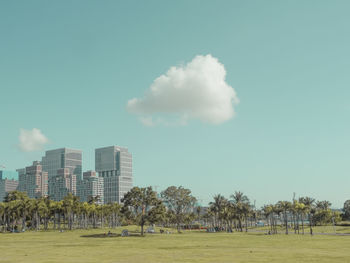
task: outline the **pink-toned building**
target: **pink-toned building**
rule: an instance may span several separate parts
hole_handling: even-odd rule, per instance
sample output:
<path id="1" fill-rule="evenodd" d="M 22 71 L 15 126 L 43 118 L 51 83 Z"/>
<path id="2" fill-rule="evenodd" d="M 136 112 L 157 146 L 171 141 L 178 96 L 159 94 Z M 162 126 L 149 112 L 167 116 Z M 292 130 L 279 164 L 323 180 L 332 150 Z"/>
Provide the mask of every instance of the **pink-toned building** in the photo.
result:
<path id="1" fill-rule="evenodd" d="M 34 161 L 32 165 L 25 168 L 24 172 L 19 174 L 19 181 L 18 190 L 24 192 L 26 192 L 30 198 L 37 198 L 44 197 L 48 195 L 48 173 L 43 171 L 42 170 L 42 166 L 40 162 L 38 161 Z"/>
<path id="2" fill-rule="evenodd" d="M 8 193 L 17 189 L 18 185 L 18 173 L 13 171 L 6 171 L 0 170 L 0 202 L 3 202 Z"/>

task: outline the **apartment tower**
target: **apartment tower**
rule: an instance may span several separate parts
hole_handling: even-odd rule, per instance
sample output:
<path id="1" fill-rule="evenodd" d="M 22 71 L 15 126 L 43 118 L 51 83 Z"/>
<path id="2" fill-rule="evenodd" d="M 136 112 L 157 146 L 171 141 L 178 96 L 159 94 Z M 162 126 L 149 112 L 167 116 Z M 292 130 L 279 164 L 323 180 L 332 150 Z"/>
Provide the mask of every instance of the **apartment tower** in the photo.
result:
<path id="1" fill-rule="evenodd" d="M 99 177 L 95 171 L 88 171 L 83 173 L 83 180 L 79 182 L 79 186 L 77 189 L 77 194 L 79 197 L 81 202 L 88 202 L 94 199 L 97 204 L 103 204 L 104 202 L 104 181 L 102 177 Z"/>
<path id="2" fill-rule="evenodd" d="M 76 194 L 77 181 L 79 182 L 82 178 L 82 151 L 73 149 L 65 148 L 61 148 L 53 150 L 46 151 L 45 155 L 42 159 L 42 170 L 48 173 L 48 189 L 49 195 L 53 200 L 58 201 L 62 200 L 68 193 Z"/>
<path id="3" fill-rule="evenodd" d="M 127 148 L 118 146 L 111 146 L 109 147 L 99 148 L 95 150 L 95 169 L 99 176 L 103 178 L 104 186 L 104 203 L 113 203 L 115 202 L 120 203 L 125 194 L 131 189 L 133 185 L 132 166 L 132 157 L 131 153 L 129 153 Z"/>
<path id="4" fill-rule="evenodd" d="M 18 173 L 13 171 L 8 171 L 0 170 L 0 202 L 3 202 L 6 196 L 9 192 L 14 191 L 17 189 L 18 185 Z"/>
<path id="5" fill-rule="evenodd" d="M 42 170 L 42 166 L 40 162 L 38 161 L 34 161 L 32 166 L 29 166 L 24 169 L 18 169 L 19 173 L 19 179 L 18 190 L 22 192 L 26 192 L 29 198 L 35 198 L 44 197 L 48 195 L 48 173 L 43 171 Z"/>

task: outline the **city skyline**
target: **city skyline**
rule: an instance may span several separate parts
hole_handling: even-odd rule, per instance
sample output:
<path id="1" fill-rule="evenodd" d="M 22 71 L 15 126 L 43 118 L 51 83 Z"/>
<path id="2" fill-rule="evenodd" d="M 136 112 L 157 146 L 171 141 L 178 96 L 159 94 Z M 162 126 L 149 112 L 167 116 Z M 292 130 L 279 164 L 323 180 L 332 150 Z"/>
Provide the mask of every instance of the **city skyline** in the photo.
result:
<path id="1" fill-rule="evenodd" d="M 94 170 L 94 150 L 104 145 L 126 145 L 134 155 L 133 184 L 140 186 L 155 186 L 163 190 L 169 185 L 181 185 L 192 190 L 194 196 L 206 204 L 218 193 L 228 196 L 237 190 L 242 191 L 257 202 L 257 206 L 283 199 L 288 201 L 294 196 L 310 196 L 331 201 L 334 207 L 339 208 L 349 199 L 350 121 L 348 59 L 350 42 L 348 9 L 350 5 L 349 1 L 340 1 L 335 4 L 328 1 L 315 1 L 282 3 L 278 1 L 263 2 L 259 1 L 246 2 L 226 1 L 215 2 L 179 1 L 175 3 L 158 1 L 136 2 L 107 2 L 102 5 L 89 1 L 68 3 L 64 1 L 48 4 L 44 1 L 22 2 L 20 9 L 16 3 L 6 2 L 0 4 L 0 30 L 3 40 L 0 44 L 0 91 L 0 164 L 11 170 L 30 165 L 34 160 L 40 160 L 44 151 L 66 146 L 83 151 L 83 171 Z"/>
<path id="2" fill-rule="evenodd" d="M 65 147 L 63 148 L 47 150 L 41 161 L 33 161 L 31 165 L 24 168 L 19 168 L 14 171 L 0 170 L 0 200 L 4 200 L 4 197 L 11 191 L 16 190 L 27 193 L 28 197 L 32 198 L 36 198 L 49 196 L 53 201 L 60 201 L 70 193 L 78 197 L 80 201 L 87 202 L 96 198 L 98 204 L 116 203 L 121 203 L 124 196 L 133 186 L 132 159 L 132 155 L 128 150 L 128 148 L 115 145 L 95 149 L 95 170 L 82 171 L 82 151 Z"/>

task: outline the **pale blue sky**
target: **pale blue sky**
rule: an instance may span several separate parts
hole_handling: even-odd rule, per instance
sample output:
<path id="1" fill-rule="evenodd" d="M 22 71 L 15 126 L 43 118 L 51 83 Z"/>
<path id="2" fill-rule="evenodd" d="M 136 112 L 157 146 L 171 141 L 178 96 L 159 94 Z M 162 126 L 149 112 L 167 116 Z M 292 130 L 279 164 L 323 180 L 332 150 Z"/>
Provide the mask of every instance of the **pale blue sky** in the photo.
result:
<path id="1" fill-rule="evenodd" d="M 206 204 L 217 192 L 228 196 L 236 190 L 242 191 L 259 205 L 293 197 L 293 191 L 298 196 L 308 195 L 331 201 L 335 207 L 341 207 L 344 201 L 350 198 L 350 73 L 350 1 L 345 1 L 141 1 L 4 1 L 0 1 L 0 165 L 5 164 L 9 170 L 29 165 L 32 160 L 40 159 L 44 151 L 21 152 L 18 147 L 19 130 L 37 128 L 51 140 L 44 150 L 62 147 L 83 149 L 83 170 L 94 169 L 94 148 L 116 144 L 128 147 L 134 158 L 134 176 L 136 185 L 157 185 L 161 189 L 169 185 L 182 185 L 191 189 L 195 195 Z M 227 69 L 227 81 L 236 91 L 241 103 L 236 108 L 236 117 L 220 125 L 205 124 L 198 121 L 191 121 L 185 126 L 168 126 L 144 127 L 135 116 L 127 112 L 126 105 L 129 99 L 142 96 L 155 79 L 171 67 L 189 62 L 198 54 L 215 56 Z"/>

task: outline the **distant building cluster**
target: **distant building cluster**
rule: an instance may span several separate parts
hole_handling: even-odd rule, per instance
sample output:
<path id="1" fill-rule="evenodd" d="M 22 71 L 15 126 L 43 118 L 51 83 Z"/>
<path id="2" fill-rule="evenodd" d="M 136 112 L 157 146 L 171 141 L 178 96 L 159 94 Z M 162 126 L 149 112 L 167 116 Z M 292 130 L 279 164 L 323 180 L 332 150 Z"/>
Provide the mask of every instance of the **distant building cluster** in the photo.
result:
<path id="1" fill-rule="evenodd" d="M 132 164 L 132 157 L 127 148 L 118 146 L 111 146 L 95 149 L 95 171 L 82 172 L 82 151 L 68 148 L 63 148 L 47 151 L 40 161 L 34 161 L 32 165 L 15 171 L 10 171 L 0 170 L 0 201 L 3 201 L 9 191 L 19 190 L 27 193 L 30 198 L 37 198 L 49 196 L 51 200 L 60 201 L 69 193 L 78 196 L 83 203 L 92 200 L 99 204 L 113 203 L 115 202 L 120 203 L 124 195 L 133 187 Z"/>
<path id="2" fill-rule="evenodd" d="M 18 186 L 18 175 L 16 172 L 10 171 L 0 171 L 0 200 L 3 200 L 8 192 L 16 190 Z"/>

